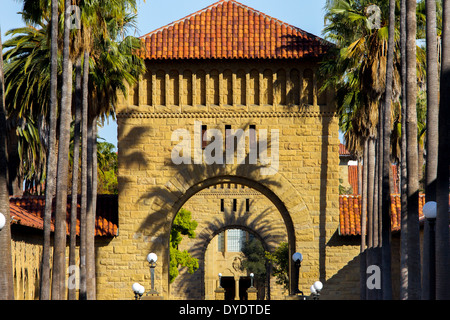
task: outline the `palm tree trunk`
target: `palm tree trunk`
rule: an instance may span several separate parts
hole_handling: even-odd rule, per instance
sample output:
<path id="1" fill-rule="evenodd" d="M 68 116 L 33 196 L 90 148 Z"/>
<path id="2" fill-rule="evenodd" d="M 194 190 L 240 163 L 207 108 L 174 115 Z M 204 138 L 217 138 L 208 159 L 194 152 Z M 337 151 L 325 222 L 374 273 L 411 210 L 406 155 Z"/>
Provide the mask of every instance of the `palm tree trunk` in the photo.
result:
<path id="1" fill-rule="evenodd" d="M 83 73 L 82 92 L 82 119 L 81 132 L 82 136 L 81 161 L 81 198 L 80 229 L 80 287 L 79 300 L 87 300 L 86 273 L 86 265 L 87 219 L 87 183 L 88 185 L 87 175 L 88 171 L 87 164 L 88 152 L 87 154 L 88 136 L 87 132 L 88 124 L 88 87 L 89 65 L 89 51 L 84 51 Z"/>
<path id="2" fill-rule="evenodd" d="M 367 264 L 366 258 L 367 250 L 366 252 L 367 222 L 367 203 L 368 169 L 368 139 L 365 139 L 364 143 L 363 160 L 362 180 L 361 197 L 361 237 L 360 260 L 360 300 L 367 300 L 366 286 L 366 282 L 362 280 L 366 277 Z"/>
<path id="3" fill-rule="evenodd" d="M 448 215 L 449 205 L 449 169 L 450 159 L 449 130 L 448 119 L 450 119 L 450 5 L 449 1 L 443 1 L 443 8 L 442 47 L 440 101 L 439 118 L 439 144 L 438 165 L 436 193 L 437 211 L 436 226 L 436 299 L 442 300 L 446 300 L 450 299 L 450 292 L 448 288 L 450 284 L 449 229 L 449 219 Z"/>
<path id="4" fill-rule="evenodd" d="M 0 300 L 14 300 L 13 279 L 13 274 L 11 250 L 11 241 L 10 218 L 9 203 L 8 180 L 7 137 L 5 94 L 3 67 L 2 42 L 1 37 L 1 28 L 0 30 L 0 112 L 0 212 L 5 216 L 5 225 L 0 231 Z"/>
<path id="5" fill-rule="evenodd" d="M 367 200 L 367 216 L 368 232 L 367 239 L 366 262 L 367 266 L 374 265 L 376 260 L 374 253 L 374 245 L 375 247 L 374 238 L 375 231 L 374 226 L 374 205 L 375 183 L 375 160 L 376 154 L 375 137 L 368 137 L 368 157 Z M 370 300 L 374 299 L 375 297 L 373 290 L 369 290 L 366 285 L 367 295 L 367 299 Z"/>
<path id="6" fill-rule="evenodd" d="M 92 276 L 91 285 L 91 296 L 94 301 L 96 298 L 96 270 L 95 243 L 95 231 L 96 217 L 97 199 L 98 177 L 97 147 L 97 117 L 96 115 L 93 121 L 93 128 L 92 132 L 93 136 L 93 148 L 92 171 L 93 169 L 92 176 L 93 181 L 92 184 L 92 200 L 93 220 L 94 231 L 91 237 L 92 244 L 92 255 L 88 259 L 90 262 L 90 272 Z"/>
<path id="7" fill-rule="evenodd" d="M 406 5 L 406 58 L 407 62 L 406 73 L 406 123 L 407 145 L 407 199 L 408 245 L 408 299 L 412 299 L 416 300 L 421 299 L 421 281 L 420 258 L 420 243 L 418 207 L 419 199 L 418 166 L 417 135 L 417 123 L 416 100 L 417 91 L 416 64 L 416 0 L 407 0 Z"/>
<path id="8" fill-rule="evenodd" d="M 76 62 L 75 100 L 75 115 L 74 138 L 73 164 L 72 179 L 72 196 L 71 209 L 70 232 L 69 266 L 76 266 L 76 235 L 78 192 L 78 182 L 80 143 L 81 110 L 81 75 L 81 58 L 78 58 Z M 76 285 L 69 283 L 69 300 L 76 300 Z"/>
<path id="9" fill-rule="evenodd" d="M 71 0 L 66 0 L 65 5 L 63 53 L 63 62 L 62 75 L 63 79 L 61 97 L 60 125 L 60 129 L 58 149 L 58 160 L 56 190 L 56 198 L 54 250 L 52 288 L 52 300 L 61 300 L 65 299 L 65 284 L 66 264 L 65 257 L 67 228 L 66 230 L 68 172 L 69 162 L 70 127 L 71 117 L 72 73 L 72 65 L 70 57 L 70 43 L 69 39 L 70 27 L 70 13 L 68 8 L 71 4 Z"/>
<path id="10" fill-rule="evenodd" d="M 95 128 L 96 124 L 96 117 L 92 117 L 88 123 L 87 138 L 88 136 L 87 154 L 88 152 L 87 167 L 88 174 L 87 183 L 87 193 L 88 197 L 87 206 L 86 229 L 86 284 L 87 300 L 95 300 L 95 245 L 94 241 L 95 235 L 95 213 L 94 204 L 96 203 L 94 200 L 94 163 L 94 145 L 96 142 L 96 132 Z"/>
<path id="11" fill-rule="evenodd" d="M 57 69 L 58 47 L 57 38 L 58 40 L 58 0 L 52 0 L 51 3 L 51 63 L 50 87 L 49 118 L 48 149 L 47 150 L 47 165 L 46 170 L 47 174 L 45 192 L 45 202 L 43 230 L 44 235 L 40 284 L 40 300 L 50 300 L 50 256 L 51 234 L 51 224 L 52 206 L 55 189 L 56 169 L 57 158 L 56 152 L 56 137 L 57 115 L 58 102 L 57 101 Z"/>
<path id="12" fill-rule="evenodd" d="M 383 115 L 384 116 L 382 129 L 383 133 L 382 179 L 381 205 L 382 208 L 381 213 L 382 225 L 381 232 L 382 254 L 382 291 L 384 300 L 388 300 L 392 299 L 391 255 L 391 216 L 390 207 L 391 201 L 390 197 L 391 193 L 390 187 L 391 165 L 390 156 L 391 146 L 390 142 L 391 138 L 391 109 L 392 91 L 394 66 L 395 26 L 395 0 L 389 0 L 389 27 L 388 48 L 386 72 L 386 85 L 384 106 Z"/>
<path id="13" fill-rule="evenodd" d="M 402 83 L 401 120 L 401 126 L 402 130 L 401 137 L 401 153 L 400 182 L 401 204 L 401 233 L 400 256 L 400 299 L 405 300 L 408 298 L 408 276 L 407 259 L 408 255 L 407 246 L 407 204 L 406 183 L 407 179 L 406 160 L 406 82 L 406 0 L 401 0 L 401 28 L 401 34 L 400 38 L 401 44 L 401 78 Z"/>
<path id="14" fill-rule="evenodd" d="M 439 134 L 438 129 L 439 114 L 438 85 L 438 54 L 436 18 L 436 0 L 426 0 L 426 23 L 427 73 L 427 119 L 426 142 L 427 157 L 426 158 L 426 167 L 425 192 L 426 202 L 436 200 L 436 184 L 437 172 L 438 150 L 438 138 Z"/>

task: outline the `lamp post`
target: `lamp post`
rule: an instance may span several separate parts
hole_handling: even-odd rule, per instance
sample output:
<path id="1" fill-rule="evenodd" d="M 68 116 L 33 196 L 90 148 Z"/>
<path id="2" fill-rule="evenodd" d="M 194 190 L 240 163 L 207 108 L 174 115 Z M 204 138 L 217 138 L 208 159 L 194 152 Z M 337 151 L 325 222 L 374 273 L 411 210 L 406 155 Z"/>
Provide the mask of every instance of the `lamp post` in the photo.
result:
<path id="1" fill-rule="evenodd" d="M 253 288 L 254 286 L 253 287 L 254 277 L 254 273 L 250 273 L 251 285 L 250 287 Z"/>
<path id="2" fill-rule="evenodd" d="M 301 253 L 297 252 L 292 255 L 292 260 L 293 258 L 295 269 L 294 267 L 295 277 L 295 288 L 294 294 L 299 294 L 303 295 L 303 292 L 299 290 L 299 272 L 302 260 L 303 260 L 303 257 Z"/>
<path id="3" fill-rule="evenodd" d="M 135 283 L 132 285 L 132 289 L 135 295 L 135 300 L 140 300 L 142 296 L 145 291 L 145 288 L 141 285 L 139 283 Z"/>
<path id="4" fill-rule="evenodd" d="M 312 286 L 311 284 L 310 290 L 313 296 L 313 300 L 319 300 L 320 293 L 323 287 L 323 285 L 320 281 L 316 281 Z"/>
<path id="5" fill-rule="evenodd" d="M 436 282 L 436 276 L 435 253 L 435 227 L 436 215 L 437 211 L 436 202 L 432 201 L 428 201 L 430 202 L 425 203 L 423 207 L 423 213 L 428 222 L 429 226 L 429 242 L 428 240 L 429 246 L 428 248 L 429 252 L 429 300 L 435 300 Z"/>
<path id="6" fill-rule="evenodd" d="M 221 283 L 222 274 L 220 273 L 218 274 L 219 278 L 219 288 L 222 288 Z"/>
<path id="7" fill-rule="evenodd" d="M 155 279 L 155 272 L 154 270 L 156 266 L 157 256 L 155 253 L 149 253 L 147 256 L 147 261 L 149 262 L 151 278 L 151 290 L 146 294 L 158 294 L 158 292 L 154 289 Z"/>

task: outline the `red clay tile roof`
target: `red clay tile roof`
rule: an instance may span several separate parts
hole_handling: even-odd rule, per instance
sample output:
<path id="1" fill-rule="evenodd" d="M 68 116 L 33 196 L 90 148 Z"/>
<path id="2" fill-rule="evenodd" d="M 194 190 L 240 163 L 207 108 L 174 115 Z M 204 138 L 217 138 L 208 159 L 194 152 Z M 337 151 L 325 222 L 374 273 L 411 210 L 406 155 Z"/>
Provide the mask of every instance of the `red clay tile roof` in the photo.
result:
<path id="1" fill-rule="evenodd" d="M 304 58 L 309 57 L 316 58 L 322 56 L 332 44 L 318 37 L 233 0 L 221 0 L 205 8 L 147 34 L 141 37 L 143 44 L 141 51 L 141 57 L 149 59 L 225 59 L 248 58 Z"/>
<path id="2" fill-rule="evenodd" d="M 354 194 L 358 194 L 358 181 L 359 183 L 358 172 L 359 168 L 358 165 L 348 165 L 348 182 L 352 187 L 353 192 Z M 393 188 L 392 192 L 395 194 L 399 193 L 399 185 L 398 166 L 396 165 L 392 165 L 392 176 Z"/>
<path id="3" fill-rule="evenodd" d="M 27 196 L 23 197 L 10 197 L 10 212 L 12 223 L 43 230 L 43 220 L 45 205 L 45 196 Z M 98 195 L 97 200 L 96 222 L 95 231 L 95 236 L 116 236 L 118 229 L 118 204 L 116 195 Z M 69 234 L 70 226 L 71 198 L 69 195 L 67 206 L 67 234 Z M 77 212 L 77 235 L 79 235 L 80 227 L 80 201 L 78 201 Z M 54 219 L 52 216 L 52 221 L 51 230 L 54 231 Z"/>
<path id="4" fill-rule="evenodd" d="M 347 150 L 345 145 L 341 143 L 339 145 L 339 155 L 342 156 L 349 156 L 351 155 L 349 151 Z"/>
<path id="5" fill-rule="evenodd" d="M 361 195 L 339 195 L 339 201 L 340 215 L 339 234 L 344 236 L 357 235 L 361 235 Z M 401 200 L 399 194 L 391 194 L 391 231 L 399 231 L 401 222 Z M 425 202 L 425 195 L 421 194 L 419 197 L 419 218 L 423 217 L 422 209 Z"/>

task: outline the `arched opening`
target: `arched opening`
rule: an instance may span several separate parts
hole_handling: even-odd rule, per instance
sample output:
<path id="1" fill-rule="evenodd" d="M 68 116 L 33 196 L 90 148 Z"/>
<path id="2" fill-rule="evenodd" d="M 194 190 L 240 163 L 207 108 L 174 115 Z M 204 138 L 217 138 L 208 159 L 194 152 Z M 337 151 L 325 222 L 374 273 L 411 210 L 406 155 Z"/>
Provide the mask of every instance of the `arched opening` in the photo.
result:
<path id="1" fill-rule="evenodd" d="M 225 300 L 248 300 L 248 290 L 252 285 L 257 291 L 257 300 L 270 299 L 270 265 L 265 258 L 265 253 L 269 250 L 266 242 L 254 231 L 244 227 L 238 227 L 234 226 L 225 229 L 212 238 L 205 252 L 204 267 L 205 281 L 204 279 L 205 300 L 215 300 L 214 290 L 221 285 L 225 291 Z M 221 275 L 220 280 L 218 276 L 219 272 Z"/>
<path id="2" fill-rule="evenodd" d="M 230 245 L 222 238 L 227 236 L 228 230 L 244 230 L 230 232 L 236 243 L 236 237 L 242 239 L 244 233 L 246 238 L 254 237 L 260 241 L 265 251 L 273 252 L 281 242 L 289 243 L 290 255 L 295 251 L 295 237 L 292 221 L 282 201 L 266 187 L 259 183 L 242 177 L 232 176 L 223 176 L 207 179 L 189 189 L 173 206 L 173 210 L 178 213 L 181 208 L 189 210 L 192 214 L 192 219 L 198 222 L 195 239 L 186 238 L 180 243 L 179 251 L 186 250 L 193 258 L 198 259 L 199 267 L 193 274 L 189 273 L 186 268 L 180 268 L 179 276 L 169 286 L 169 292 L 171 299 L 213 299 L 215 289 L 218 284 L 218 272 L 234 279 L 234 297 L 241 297 L 245 300 L 245 293 L 243 288 L 249 285 L 249 274 L 253 271 L 237 268 L 243 260 L 242 252 L 236 252 L 236 246 Z M 270 293 L 274 299 L 281 298 L 287 294 L 281 286 L 276 287 L 274 277 L 263 282 L 259 297 L 267 297 Z M 222 245 L 223 251 L 220 250 L 221 241 L 225 241 Z M 292 269 L 289 267 L 289 276 Z"/>

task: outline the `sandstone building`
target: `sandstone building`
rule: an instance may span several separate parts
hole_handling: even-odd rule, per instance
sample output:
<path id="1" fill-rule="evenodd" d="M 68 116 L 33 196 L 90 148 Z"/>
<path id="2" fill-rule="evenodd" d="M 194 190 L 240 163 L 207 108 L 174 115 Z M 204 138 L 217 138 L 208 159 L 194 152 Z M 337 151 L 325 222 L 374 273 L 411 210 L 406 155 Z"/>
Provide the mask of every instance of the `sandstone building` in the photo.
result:
<path id="1" fill-rule="evenodd" d="M 338 121 L 332 94 L 328 92 L 319 93 L 318 63 L 329 48 L 326 41 L 233 0 L 223 0 L 143 36 L 142 53 L 148 70 L 128 97 L 123 96 L 117 108 L 119 163 L 119 235 L 106 247 L 98 249 L 97 289 L 98 299 L 129 298 L 131 282 L 149 283 L 149 273 L 146 255 L 151 251 L 158 255 L 154 289 L 166 299 L 209 299 L 215 270 L 208 274 L 208 247 L 215 236 L 227 229 L 244 229 L 262 240 L 266 248 L 272 251 L 283 238 L 288 242 L 290 254 L 299 251 L 304 256 L 299 284 L 302 291 L 309 292 L 310 285 L 317 280 L 325 282 L 336 275 L 356 254 L 358 247 L 328 245 L 339 225 L 339 156 Z M 168 243 L 172 222 L 177 212 L 211 187 L 223 184 L 244 186 L 261 195 L 270 205 L 270 216 L 255 211 L 255 217 L 242 219 L 217 212 L 217 206 L 203 210 L 195 241 L 195 253 L 200 259 L 201 267 L 191 276 L 196 279 L 187 290 L 175 290 L 168 280 Z M 226 129 L 243 129 L 246 149 L 243 159 L 236 151 L 232 162 L 216 150 L 216 154 L 207 148 L 213 141 L 222 142 L 225 150 L 231 139 Z M 201 134 L 215 128 L 211 142 Z M 256 144 L 257 162 L 250 151 L 252 144 Z M 173 160 L 174 149 L 181 159 Z M 268 145 L 260 144 L 267 135 Z M 280 291 L 274 298 L 283 298 Z M 183 153 L 177 149 L 183 143 Z M 208 161 L 208 151 L 214 161 Z M 184 133 L 181 138 L 173 132 Z M 218 132 L 224 141 L 219 141 Z M 293 265 L 290 274 L 293 279 Z"/>

